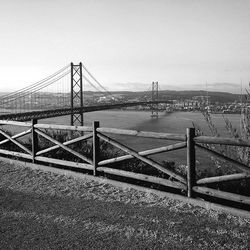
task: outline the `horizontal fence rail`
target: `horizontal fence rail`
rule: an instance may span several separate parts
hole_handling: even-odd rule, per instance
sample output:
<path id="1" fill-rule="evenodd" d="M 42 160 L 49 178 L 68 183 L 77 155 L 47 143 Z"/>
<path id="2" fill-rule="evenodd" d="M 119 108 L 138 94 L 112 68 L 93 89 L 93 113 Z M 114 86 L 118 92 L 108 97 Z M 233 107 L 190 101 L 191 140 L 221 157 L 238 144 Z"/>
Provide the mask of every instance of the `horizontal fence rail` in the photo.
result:
<path id="1" fill-rule="evenodd" d="M 52 130 L 54 129 L 58 130 L 73 131 L 88 132 L 92 132 L 92 127 L 82 126 L 71 126 L 63 125 L 47 124 L 35 124 L 34 127 L 40 129 L 48 129 Z"/>
<path id="2" fill-rule="evenodd" d="M 124 135 L 141 137 L 159 139 L 163 139 L 181 141 L 186 141 L 186 135 L 178 134 L 162 133 L 146 131 L 141 131 L 122 129 L 110 128 L 106 128 L 102 127 L 104 128 L 99 128 L 98 127 L 97 132 L 104 133 L 115 134 L 120 135 Z"/>
<path id="3" fill-rule="evenodd" d="M 250 141 L 246 140 L 229 138 L 203 136 L 195 136 L 195 128 L 188 128 L 185 134 L 158 133 L 154 132 L 112 128 L 100 127 L 99 122 L 94 122 L 92 127 L 88 126 L 74 126 L 50 124 L 38 124 L 36 118 L 29 122 L 21 122 L 0 120 L 0 134 L 2 138 L 0 141 L 0 154 L 12 157 L 22 158 L 33 162 L 59 165 L 64 167 L 77 168 L 90 171 L 95 175 L 104 174 L 112 175 L 151 183 L 184 191 L 188 197 L 196 197 L 200 194 L 225 200 L 237 202 L 243 204 L 250 205 L 250 197 L 227 192 L 207 187 L 206 185 L 223 183 L 233 181 L 245 180 L 250 178 L 250 166 L 231 158 L 216 151 L 208 145 L 225 145 L 241 147 L 250 147 Z M 196 156 L 197 152 L 196 148 L 233 164 L 236 169 L 243 172 L 219 176 L 208 177 L 197 180 L 196 169 Z M 157 154 L 179 150 L 186 149 L 186 176 L 182 175 L 173 169 L 170 169 L 154 160 L 148 157 Z M 110 137 L 110 135 L 120 135 L 156 139 L 160 139 L 164 141 L 176 141 L 176 143 L 146 150 L 137 152 L 137 151 L 123 144 L 116 139 Z M 158 177 L 135 172 L 127 171 L 110 167 L 110 164 L 120 163 L 132 159 L 136 159 L 149 165 L 167 177 Z M 118 150 L 122 151 L 125 155 L 113 157 L 111 156 L 107 159 L 101 158 L 101 142 L 105 142 L 111 145 Z M 71 146 L 81 142 L 90 143 L 92 148 L 91 157 L 84 155 L 83 152 L 71 147 Z M 59 149 L 75 157 L 75 160 L 66 160 L 53 157 L 54 152 Z M 69 135 L 64 141 L 60 141 L 52 136 L 54 131 L 60 131 Z M 7 126 L 21 127 L 24 130 L 13 135 L 7 132 Z M 40 144 L 41 137 L 49 143 L 45 148 L 40 148 Z M 31 144 L 27 145 L 20 139 L 28 136 Z M 53 155 L 48 156 L 48 152 Z"/>
<path id="4" fill-rule="evenodd" d="M 246 179 L 250 178 L 250 174 L 246 173 L 239 173 L 237 174 L 233 174 L 221 176 L 211 177 L 201 179 L 197 181 L 197 184 L 204 184 L 219 183 L 231 181 L 238 180 Z"/>
<path id="5" fill-rule="evenodd" d="M 248 140 L 238 139 L 232 138 L 214 137 L 203 136 L 199 136 L 194 139 L 194 140 L 196 143 L 213 144 L 229 145 L 234 146 L 250 147 L 250 141 Z"/>

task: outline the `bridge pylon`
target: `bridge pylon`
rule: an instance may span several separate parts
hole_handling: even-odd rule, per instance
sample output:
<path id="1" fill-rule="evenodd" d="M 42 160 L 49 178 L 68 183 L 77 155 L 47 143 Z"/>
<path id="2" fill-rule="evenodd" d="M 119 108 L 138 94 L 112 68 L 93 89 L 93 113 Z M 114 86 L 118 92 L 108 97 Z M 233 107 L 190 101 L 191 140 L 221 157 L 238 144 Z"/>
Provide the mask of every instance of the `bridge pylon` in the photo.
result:
<path id="1" fill-rule="evenodd" d="M 158 86 L 158 82 L 152 82 L 152 92 L 151 90 L 152 97 L 152 101 L 159 101 Z M 151 117 L 154 118 L 158 118 L 158 112 L 159 110 L 158 103 L 154 104 L 152 104 L 151 109 Z"/>
<path id="2" fill-rule="evenodd" d="M 83 91 L 82 72 L 82 64 L 81 62 L 77 65 L 73 65 L 75 64 L 71 63 L 71 124 L 72 126 L 76 126 L 78 125 L 82 126 L 84 125 L 83 112 L 79 112 L 79 113 L 74 112 L 74 108 L 83 107 Z"/>

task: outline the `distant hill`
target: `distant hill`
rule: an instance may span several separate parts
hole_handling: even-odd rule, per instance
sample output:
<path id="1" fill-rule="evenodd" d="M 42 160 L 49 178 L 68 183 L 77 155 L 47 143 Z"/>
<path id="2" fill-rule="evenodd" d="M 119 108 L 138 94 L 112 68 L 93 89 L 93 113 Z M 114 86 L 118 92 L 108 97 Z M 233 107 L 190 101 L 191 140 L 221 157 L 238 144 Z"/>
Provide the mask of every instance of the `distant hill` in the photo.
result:
<path id="1" fill-rule="evenodd" d="M 159 99 L 180 100 L 188 99 L 192 99 L 195 96 L 204 96 L 208 95 L 209 96 L 212 103 L 216 102 L 225 103 L 237 101 L 241 100 L 240 99 L 240 95 L 238 94 L 234 94 L 226 92 L 207 92 L 202 90 L 196 91 L 197 90 L 185 91 L 164 90 L 160 91 L 159 92 Z M 150 97 L 151 93 L 147 91 L 139 92 L 120 91 L 112 92 L 114 94 L 120 94 L 125 96 L 128 98 L 140 98 L 144 96 L 146 96 Z"/>
<path id="2" fill-rule="evenodd" d="M 210 101 L 213 102 L 217 102 L 224 103 L 238 101 L 240 100 L 240 96 L 239 94 L 235 94 L 224 92 L 208 92 L 200 90 L 201 91 L 161 91 L 159 94 L 159 96 L 165 98 L 181 100 L 182 99 L 192 99 L 192 97 L 197 96 L 204 96 L 208 95 L 210 97 Z"/>
<path id="3" fill-rule="evenodd" d="M 238 94 L 234 94 L 226 92 L 213 92 L 211 91 L 207 92 L 203 90 L 192 90 L 182 91 L 166 90 L 163 90 L 159 91 L 159 99 L 179 100 L 190 99 L 191 99 L 195 96 L 204 96 L 208 95 L 209 96 L 212 103 L 216 102 L 225 103 L 237 101 L 240 101 L 240 95 Z M 129 91 L 112 91 L 111 93 L 115 95 L 121 95 L 125 97 L 125 99 L 128 99 L 143 98 L 147 97 L 147 99 L 151 98 L 151 92 L 149 91 L 141 91 L 137 92 Z M 86 91 L 85 94 L 90 95 L 95 94 L 93 93 L 98 94 L 103 95 L 101 94 L 103 93 L 99 92 Z M 0 97 L 3 95 L 8 94 L 7 92 L 0 92 Z"/>

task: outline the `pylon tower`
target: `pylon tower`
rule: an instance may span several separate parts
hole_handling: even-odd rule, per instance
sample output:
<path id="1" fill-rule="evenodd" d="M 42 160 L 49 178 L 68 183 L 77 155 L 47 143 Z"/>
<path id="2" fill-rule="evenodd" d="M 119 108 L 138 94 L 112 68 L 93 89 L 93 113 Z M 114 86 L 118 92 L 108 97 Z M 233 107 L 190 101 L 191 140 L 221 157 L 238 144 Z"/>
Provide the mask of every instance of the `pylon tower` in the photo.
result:
<path id="1" fill-rule="evenodd" d="M 78 126 L 82 126 L 84 125 L 83 114 L 82 112 L 76 113 L 74 112 L 74 108 L 79 107 L 83 107 L 83 91 L 82 72 L 82 64 L 81 62 L 77 65 L 73 65 L 75 64 L 71 63 L 71 125 Z"/>
<path id="2" fill-rule="evenodd" d="M 152 101 L 159 101 L 158 88 L 158 82 L 152 82 Z M 159 110 L 158 103 L 154 104 L 152 104 L 151 109 L 151 117 L 156 118 L 158 118 L 158 112 Z"/>

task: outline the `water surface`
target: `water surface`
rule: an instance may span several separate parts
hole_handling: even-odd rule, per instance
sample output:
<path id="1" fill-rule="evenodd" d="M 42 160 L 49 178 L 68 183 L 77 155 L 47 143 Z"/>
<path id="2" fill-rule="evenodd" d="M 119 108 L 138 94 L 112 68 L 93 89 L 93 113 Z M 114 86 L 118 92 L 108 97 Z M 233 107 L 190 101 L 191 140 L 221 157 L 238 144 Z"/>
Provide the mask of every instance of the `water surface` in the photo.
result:
<path id="1" fill-rule="evenodd" d="M 202 114 L 198 112 L 186 112 L 160 113 L 158 120 L 150 117 L 150 112 L 142 111 L 127 111 L 113 110 L 111 111 L 99 111 L 84 114 L 84 122 L 86 126 L 92 126 L 93 121 L 100 121 L 100 126 L 117 128 L 132 129 L 143 131 L 163 132 L 172 133 L 185 134 L 188 127 L 198 126 L 207 135 L 211 135 L 209 128 Z M 174 141 L 158 140 L 154 139 L 140 138 L 128 136 L 114 136 L 114 138 L 126 145 L 138 151 L 154 148 L 175 143 Z M 161 161 L 163 160 L 168 161 L 174 161 L 179 164 L 186 164 L 186 149 L 175 151 L 154 156 L 154 159 Z M 211 114 L 213 121 L 221 136 L 230 137 L 225 128 L 225 123 L 222 114 Z M 197 164 L 203 167 L 212 166 L 211 157 L 203 152 L 197 150 Z M 70 116 L 65 116 L 63 117 L 51 118 L 40 121 L 40 122 L 62 124 L 70 124 Z M 236 114 L 228 114 L 226 117 L 230 120 L 235 127 L 239 127 L 240 115 Z"/>

